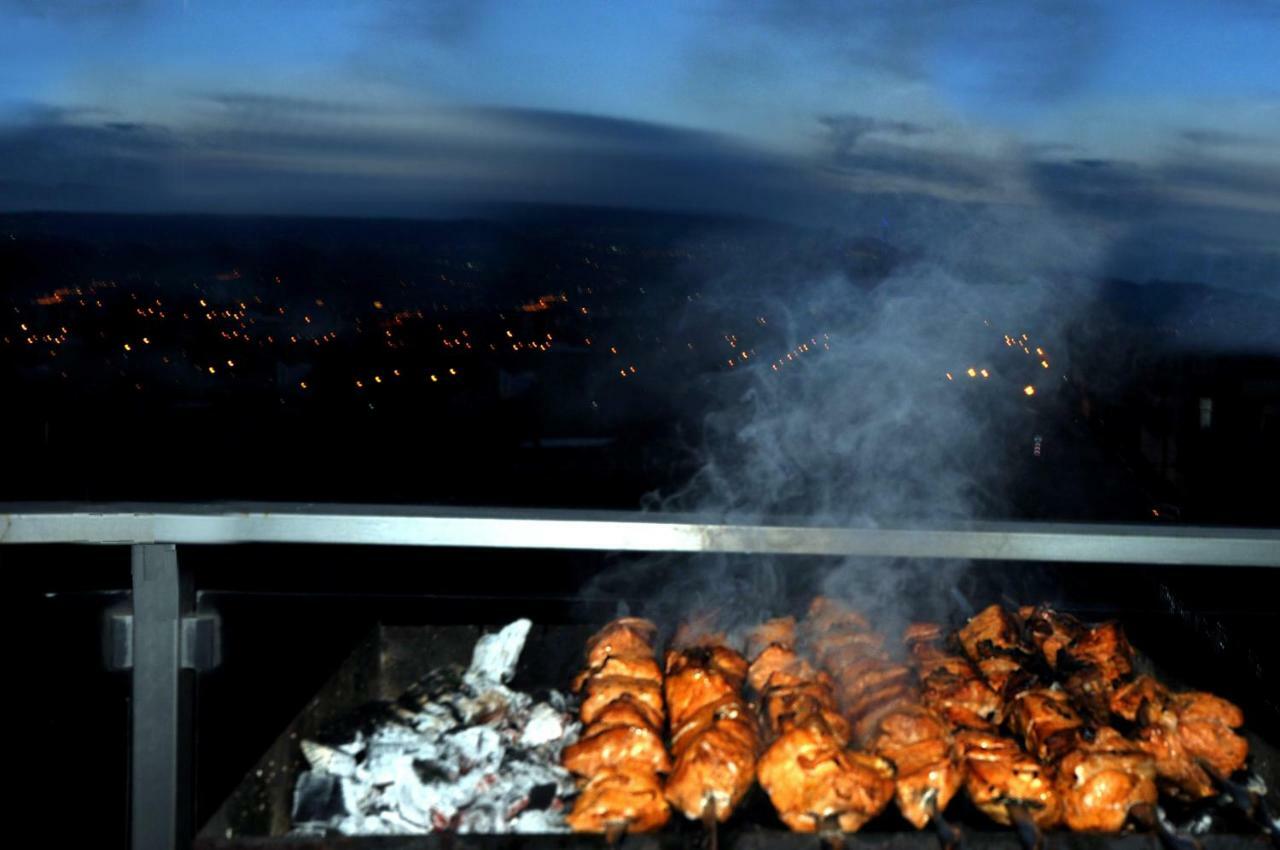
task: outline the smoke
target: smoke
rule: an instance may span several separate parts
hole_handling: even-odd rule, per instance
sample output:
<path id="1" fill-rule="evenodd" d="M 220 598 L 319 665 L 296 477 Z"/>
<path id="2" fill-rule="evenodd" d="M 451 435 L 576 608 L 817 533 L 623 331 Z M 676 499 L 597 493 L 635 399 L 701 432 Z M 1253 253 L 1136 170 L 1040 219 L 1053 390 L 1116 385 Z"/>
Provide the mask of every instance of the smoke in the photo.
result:
<path id="1" fill-rule="evenodd" d="M 774 268 L 774 258 L 757 256 L 706 288 L 721 304 L 750 301 L 770 333 L 716 379 L 716 400 L 695 443 L 699 469 L 682 488 L 653 497 L 650 509 L 696 514 L 709 520 L 748 523 L 786 521 L 838 527 L 913 526 L 1009 516 L 1016 479 L 1014 456 L 1030 455 L 1034 431 L 1067 394 L 1065 332 L 1089 297 L 1089 283 L 1101 253 L 1096 239 L 1037 212 L 985 210 L 949 220 L 922 212 L 916 220 L 899 221 L 892 237 L 906 258 L 876 279 L 834 271 L 745 288 L 751 269 Z M 891 633 L 909 618 L 973 613 L 961 589 L 969 565 L 958 562 L 680 556 L 622 565 L 599 580 L 607 592 L 636 591 L 649 613 L 669 624 L 694 612 L 720 611 L 728 629 L 802 608 L 810 595 L 819 591 L 849 600 Z"/>

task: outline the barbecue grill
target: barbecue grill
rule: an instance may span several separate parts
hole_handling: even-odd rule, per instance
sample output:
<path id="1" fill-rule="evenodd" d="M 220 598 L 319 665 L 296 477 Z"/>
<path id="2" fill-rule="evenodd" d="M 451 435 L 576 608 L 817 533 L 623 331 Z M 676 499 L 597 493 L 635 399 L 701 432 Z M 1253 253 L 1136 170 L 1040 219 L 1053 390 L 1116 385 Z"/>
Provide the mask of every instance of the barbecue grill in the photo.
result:
<path id="1" fill-rule="evenodd" d="M 497 559 L 536 550 L 576 550 L 588 561 L 602 553 L 685 552 L 685 569 L 699 570 L 699 559 L 769 556 L 798 571 L 816 559 L 875 558 L 891 569 L 909 559 L 974 560 L 965 594 L 987 600 L 1028 587 L 1059 586 L 1064 609 L 1118 617 L 1155 671 L 1172 684 L 1221 689 L 1225 678 L 1263 676 L 1275 650 L 1232 630 L 1240 623 L 1217 615 L 1211 593 L 1218 567 L 1241 567 L 1245 588 L 1274 588 L 1276 572 L 1251 568 L 1280 567 L 1280 531 L 1000 524 L 904 529 L 826 529 L 794 524 L 739 526 L 681 518 L 551 512 L 529 513 L 283 506 L 158 509 L 146 506 L 123 510 L 29 509 L 3 513 L 3 543 L 108 543 L 134 546 L 134 591 L 131 618 L 115 631 L 134 676 L 133 842 L 136 847 L 166 847 L 184 838 L 184 728 L 191 707 L 180 670 L 217 662 L 217 619 L 194 610 L 190 577 L 179 555 L 184 544 L 355 544 L 485 548 Z M 530 689 L 565 688 L 581 662 L 583 639 L 611 615 L 599 599 L 530 600 L 517 595 L 457 609 L 451 623 L 379 628 L 367 636 L 269 749 L 194 839 L 198 847 L 265 847 L 538 846 L 562 848 L 604 846 L 602 837 L 569 835 L 503 836 L 437 834 L 424 839 L 289 836 L 293 785 L 305 764 L 297 744 L 369 700 L 393 698 L 433 667 L 465 662 L 476 637 L 516 616 L 536 619 L 516 680 Z M 806 836 L 787 833 L 757 789 L 714 838 L 720 847 L 819 846 L 823 841 L 936 848 L 939 834 L 913 831 L 894 814 L 886 814 L 852 837 Z M 1280 757 L 1274 747 L 1280 714 L 1266 680 L 1236 682 L 1223 693 L 1245 707 L 1253 770 L 1269 791 L 1263 802 L 1276 810 Z M 1246 789 L 1232 786 L 1218 805 L 1212 829 L 1194 838 L 1204 847 L 1265 847 L 1272 838 L 1240 809 L 1260 801 Z M 1018 834 L 992 825 L 963 805 L 953 804 L 947 819 L 960 828 L 964 847 L 1023 847 Z M 1153 833 L 1096 835 L 1052 832 L 1045 839 L 1053 847 L 1153 847 L 1187 838 Z M 710 840 L 702 826 L 677 819 L 661 833 L 625 836 L 626 846 L 689 847 Z M 775 613 L 794 613 L 801 598 L 770 600 Z M 1222 663 L 1223 640 L 1237 656 L 1242 645 L 1255 654 Z M 1274 601 L 1254 596 L 1255 613 L 1274 613 Z M 643 599 L 619 599 L 623 604 L 643 605 Z"/>

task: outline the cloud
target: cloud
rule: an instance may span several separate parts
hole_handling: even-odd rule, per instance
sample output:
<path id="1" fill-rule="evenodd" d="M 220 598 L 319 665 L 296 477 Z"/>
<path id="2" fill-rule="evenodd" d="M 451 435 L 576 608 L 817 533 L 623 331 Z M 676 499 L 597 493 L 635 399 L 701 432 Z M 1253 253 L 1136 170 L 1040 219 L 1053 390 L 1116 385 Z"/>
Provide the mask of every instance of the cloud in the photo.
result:
<path id="1" fill-rule="evenodd" d="M 7 208 L 60 208 L 404 214 L 432 214 L 443 204 L 510 201 L 599 204 L 777 215 L 811 204 L 820 178 L 806 164 L 762 152 L 727 138 L 661 125 L 561 112 L 499 108 L 430 110 L 400 116 L 348 114 L 344 104 L 226 93 L 203 97 L 219 108 L 186 126 L 171 127 L 120 121 L 98 115 L 34 108 L 0 133 L 0 206 Z"/>
<path id="2" fill-rule="evenodd" d="M 867 136 L 873 134 L 893 136 L 910 136 L 930 132 L 931 128 L 913 122 L 881 119 L 859 114 L 823 115 L 818 121 L 826 130 L 829 144 L 839 154 L 845 154 L 855 147 Z"/>
<path id="3" fill-rule="evenodd" d="M 772 33 L 786 43 L 801 42 L 848 67 L 876 71 L 906 79 L 931 81 L 944 92 L 1042 102 L 1063 97 L 1079 89 L 1110 42 L 1102 5 L 1091 0 L 964 0 L 942 4 L 927 0 L 869 0 L 855 4 L 828 3 L 823 0 L 765 0 L 754 3 L 727 2 L 708 41 L 722 52 L 724 35 L 734 23 Z M 740 41 L 748 49 L 759 49 L 759 41 L 749 38 Z"/>
<path id="4" fill-rule="evenodd" d="M 423 38 L 442 46 L 455 46 L 465 43 L 479 32 L 485 18 L 495 9 L 492 0 L 379 0 L 383 8 L 377 20 L 380 28 L 400 34 Z"/>
<path id="5" fill-rule="evenodd" d="M 1180 139 L 1193 145 L 1207 147 L 1227 147 L 1257 144 L 1262 140 L 1250 135 L 1217 129 L 1201 128 L 1193 128 L 1184 130 L 1178 134 Z"/>

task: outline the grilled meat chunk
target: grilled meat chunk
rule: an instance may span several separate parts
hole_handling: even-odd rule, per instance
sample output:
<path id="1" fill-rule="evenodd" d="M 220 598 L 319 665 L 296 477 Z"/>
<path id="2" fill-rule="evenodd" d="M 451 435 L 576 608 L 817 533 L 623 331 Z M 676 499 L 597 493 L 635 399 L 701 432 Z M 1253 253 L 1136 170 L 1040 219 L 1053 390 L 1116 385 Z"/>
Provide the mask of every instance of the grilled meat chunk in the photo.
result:
<path id="1" fill-rule="evenodd" d="M 669 820 L 670 812 L 661 783 L 656 773 L 644 770 L 608 770 L 595 774 L 585 785 L 566 819 L 573 831 L 601 833 L 620 828 L 633 832 L 646 832 L 661 828 Z"/>
<path id="2" fill-rule="evenodd" d="M 1135 806 L 1155 803 L 1157 799 L 1156 774 L 1154 759 L 1109 727 L 1098 729 L 1093 741 L 1079 745 L 1065 755 L 1057 765 L 1057 786 L 1062 801 L 1065 824 L 1072 830 L 1117 831 L 1122 827 Z"/>
<path id="3" fill-rule="evenodd" d="M 713 723 L 694 734 L 682 748 L 674 769 L 665 784 L 665 793 L 669 802 L 691 819 L 702 817 L 708 806 L 712 806 L 716 818 L 722 822 L 727 819 L 755 780 L 757 744 L 744 742 L 742 736 L 743 726 L 737 721 Z"/>
<path id="4" fill-rule="evenodd" d="M 650 680 L 617 676 L 594 677 L 587 680 L 583 688 L 585 695 L 580 708 L 580 717 L 585 726 L 590 726 L 607 706 L 616 700 L 625 697 L 650 709 L 649 715 L 656 718 L 658 722 L 649 724 L 661 729 L 664 707 L 661 687 Z"/>
<path id="5" fill-rule="evenodd" d="M 622 618 L 606 625 L 587 642 L 587 669 L 574 680 L 574 688 L 582 694 L 580 717 L 586 729 L 581 739 L 563 750 L 562 765 L 582 779 L 581 792 L 566 820 L 574 831 L 602 832 L 619 830 L 644 831 L 660 828 L 670 816 L 659 775 L 672 769 L 661 734 L 665 718 L 662 690 L 663 678 L 651 645 L 657 633 L 653 623 L 637 618 Z"/>
<path id="6" fill-rule="evenodd" d="M 1036 825 L 1045 829 L 1055 827 L 1062 819 L 1062 809 L 1053 768 L 1040 763 L 1011 739 L 997 733 L 963 729 L 956 736 L 956 745 L 965 765 L 964 785 L 970 801 L 997 824 L 1010 825 L 1014 820 L 1010 807 L 1020 807 L 1028 813 Z"/>
<path id="7" fill-rule="evenodd" d="M 816 674 L 814 670 L 808 663 L 798 656 L 794 649 L 774 643 L 766 646 L 751 662 L 748 674 L 748 681 L 755 693 L 763 693 L 771 687 L 781 687 L 799 684 L 813 680 Z"/>
<path id="8" fill-rule="evenodd" d="M 572 680 L 572 690 L 579 693 L 590 678 L 621 677 L 646 680 L 660 686 L 663 680 L 662 670 L 659 666 L 651 651 L 648 652 L 606 656 L 598 665 L 586 668 Z"/>
<path id="9" fill-rule="evenodd" d="M 963 778 L 963 768 L 953 749 L 949 733 L 942 721 L 932 712 L 916 703 L 899 707 L 879 720 L 877 731 L 868 748 L 895 766 L 895 800 L 902 815 L 919 830 L 927 825 L 934 814 L 944 810 L 961 785 Z"/>
<path id="10" fill-rule="evenodd" d="M 767 620 L 747 632 L 746 639 L 747 656 L 752 659 L 756 659 L 769 647 L 775 645 L 785 649 L 794 649 L 797 643 L 796 619 L 788 616 Z"/>
<path id="11" fill-rule="evenodd" d="M 990 687 L 1003 698 L 1010 698 L 1032 683 L 1026 666 L 1031 657 L 1020 642 L 1018 624 L 1000 605 L 992 605 L 973 617 L 955 634 L 966 655 L 977 667 Z"/>
<path id="12" fill-rule="evenodd" d="M 1238 707 L 1226 700 L 1205 692 L 1171 692 L 1149 676 L 1140 676 L 1114 693 L 1110 705 L 1116 714 L 1140 725 L 1135 736 L 1136 742 L 1154 758 L 1162 787 L 1175 796 L 1198 800 L 1216 793 L 1216 788 L 1205 766 L 1222 776 L 1228 776 L 1243 767 L 1248 757 L 1248 743 L 1235 729 L 1243 724 L 1243 715 Z"/>
<path id="13" fill-rule="evenodd" d="M 708 653 L 696 650 L 669 653 L 666 666 L 667 672 L 664 686 L 667 705 L 672 728 L 680 727 L 704 707 L 727 697 L 735 697 L 739 695 L 742 680 L 731 679 Z"/>
<path id="14" fill-rule="evenodd" d="M 756 718 L 750 706 L 738 697 L 731 696 L 704 707 L 681 726 L 673 730 L 671 737 L 671 754 L 678 758 L 700 733 L 711 728 L 722 729 L 745 746 L 757 750 L 760 742 L 760 732 Z"/>
<path id="15" fill-rule="evenodd" d="M 739 653 L 718 642 L 667 653 L 665 691 L 670 714 L 675 764 L 664 788 L 668 801 L 689 818 L 700 818 L 710 811 L 718 820 L 726 820 L 754 782 L 759 740 L 758 728 L 740 692 L 748 673 L 748 663 Z"/>
<path id="16" fill-rule="evenodd" d="M 629 694 L 622 694 L 594 713 L 588 730 L 598 730 L 618 726 L 645 726 L 660 734 L 664 724 L 662 714 Z"/>
<path id="17" fill-rule="evenodd" d="M 612 621 L 589 639 L 587 643 L 587 668 L 598 668 L 609 656 L 653 655 L 653 642 L 657 633 L 657 626 L 647 619 L 627 617 Z"/>
<path id="18" fill-rule="evenodd" d="M 823 679 L 823 674 L 818 674 L 814 681 L 769 689 L 763 697 L 764 715 L 769 728 L 779 734 L 812 715 L 817 715 L 822 719 L 832 736 L 843 746 L 851 739 L 852 732 L 849 724 L 837 709 L 830 687 Z"/>
<path id="19" fill-rule="evenodd" d="M 854 832 L 881 812 L 894 795 L 893 767 L 882 758 L 844 749 L 819 716 L 810 715 L 777 738 L 760 760 L 757 770 L 758 779 L 784 823 L 794 831 L 815 832 L 829 820 L 836 821 L 844 832 Z"/>
<path id="20" fill-rule="evenodd" d="M 1011 702 L 1008 711 L 1008 718 L 1011 728 L 1025 743 L 1029 751 L 1042 761 L 1051 762 L 1061 757 L 1080 743 L 1085 727 L 1084 722 L 1071 705 L 1067 692 L 1051 688 L 1039 688 L 1023 692 Z"/>
<path id="21" fill-rule="evenodd" d="M 565 768 L 578 776 L 591 777 L 606 769 L 625 770 L 638 766 L 657 773 L 668 773 L 671 769 L 671 763 L 659 733 L 646 724 L 599 727 L 592 725 L 588 734 L 564 749 L 561 762 Z"/>

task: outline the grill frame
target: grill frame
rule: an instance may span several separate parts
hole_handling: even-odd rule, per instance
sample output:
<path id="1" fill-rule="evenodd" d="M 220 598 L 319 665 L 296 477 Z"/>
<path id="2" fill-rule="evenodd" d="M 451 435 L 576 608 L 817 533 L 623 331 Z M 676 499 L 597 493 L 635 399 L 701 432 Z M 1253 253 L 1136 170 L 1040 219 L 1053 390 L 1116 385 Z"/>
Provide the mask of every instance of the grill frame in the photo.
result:
<path id="1" fill-rule="evenodd" d="M 430 669 L 445 664 L 465 665 L 477 637 L 500 626 L 453 625 L 399 626 L 380 625 L 362 639 L 329 680 L 277 738 L 195 838 L 194 850 L 249 850 L 253 848 L 382 848 L 386 847 L 501 848 L 517 845 L 549 850 L 606 846 L 603 837 L 561 834 L 509 836 L 435 834 L 408 842 L 394 837 L 288 836 L 294 783 L 299 772 L 307 768 L 297 742 L 313 736 L 370 700 L 393 700 Z M 583 643 L 599 624 L 571 623 L 533 626 L 513 688 L 563 688 L 579 665 Z M 792 835 L 774 816 L 762 792 L 757 787 L 721 831 L 719 846 L 745 849 L 759 847 L 831 847 L 816 836 Z M 915 850 L 934 850 L 941 845 L 932 829 L 916 833 L 892 812 L 892 807 L 848 842 Z M 1024 850 L 1014 830 L 986 822 L 975 810 L 949 813 L 960 820 L 965 847 Z M 1159 841 L 1152 835 L 1081 834 L 1058 831 L 1047 834 L 1047 847 L 1119 850 L 1140 846 L 1149 848 Z M 626 847 L 701 847 L 703 828 L 676 815 L 662 833 L 626 837 Z M 1251 747 L 1251 765 L 1273 791 L 1280 786 L 1280 751 L 1245 728 Z M 1198 838 L 1205 850 L 1260 850 L 1271 842 L 1262 832 L 1217 832 Z M 1152 659 L 1142 654 L 1138 663 L 1143 670 L 1167 678 Z"/>
<path id="2" fill-rule="evenodd" d="M 123 504 L 84 505 L 46 504 L 0 505 L 0 545 L 69 544 L 128 546 L 132 549 L 132 621 L 131 847 L 139 848 L 187 847 L 191 834 L 190 791 L 191 671 L 182 670 L 181 622 L 195 611 L 191 577 L 178 556 L 177 545 L 267 543 L 573 550 L 617 552 L 681 552 L 905 558 L 969 559 L 987 561 L 1137 564 L 1280 568 L 1280 530 L 1013 522 L 847 528 L 816 526 L 785 519 L 749 524 L 699 517 L 618 512 L 502 510 L 430 507 L 239 503 L 192 505 Z M 769 832 L 763 841 L 809 847 L 802 839 Z M 555 846 L 572 846 L 559 836 Z M 1074 847 L 1088 837 L 1070 838 Z"/>

